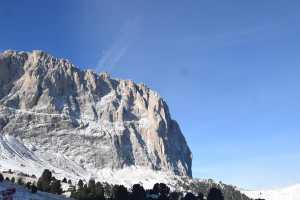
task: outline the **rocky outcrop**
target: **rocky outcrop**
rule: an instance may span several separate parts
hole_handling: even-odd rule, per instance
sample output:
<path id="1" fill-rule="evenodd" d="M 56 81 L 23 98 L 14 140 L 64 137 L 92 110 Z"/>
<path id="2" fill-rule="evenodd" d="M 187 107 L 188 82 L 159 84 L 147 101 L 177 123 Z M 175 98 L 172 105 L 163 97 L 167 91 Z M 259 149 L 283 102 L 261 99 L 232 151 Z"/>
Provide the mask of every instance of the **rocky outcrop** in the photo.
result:
<path id="1" fill-rule="evenodd" d="M 52 153 L 63 155 L 68 159 L 85 169 L 121 168 L 133 165 L 147 167 L 158 170 L 172 171 L 175 175 L 192 176 L 191 165 L 192 160 L 190 151 L 177 123 L 171 117 L 167 105 L 159 95 L 142 84 L 136 84 L 129 80 L 112 79 L 107 73 L 98 74 L 89 70 L 83 72 L 67 60 L 56 58 L 42 51 L 24 52 L 6 51 L 0 54 L 0 134 L 13 136 L 17 138 L 33 151 Z M 50 155 L 49 162 L 52 158 Z"/>

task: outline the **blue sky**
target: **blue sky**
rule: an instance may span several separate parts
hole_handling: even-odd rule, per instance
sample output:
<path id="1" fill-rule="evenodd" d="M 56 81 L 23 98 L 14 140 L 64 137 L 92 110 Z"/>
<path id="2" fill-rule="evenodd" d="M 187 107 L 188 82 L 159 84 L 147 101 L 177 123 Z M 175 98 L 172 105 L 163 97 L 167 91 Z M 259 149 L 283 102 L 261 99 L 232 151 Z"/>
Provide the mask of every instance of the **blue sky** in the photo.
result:
<path id="1" fill-rule="evenodd" d="M 10 0 L 0 2 L 0 50 L 8 49 L 25 50 L 42 49 L 58 57 L 67 58 L 82 68 L 92 68 L 97 71 L 107 71 L 115 77 L 129 79 L 145 83 L 163 96 L 169 105 L 172 116 L 179 122 L 193 153 L 193 177 L 211 178 L 246 188 L 263 188 L 283 186 L 300 182 L 300 122 L 300 55 L 300 26 L 300 1 L 266 1 L 262 0 L 244 1 L 187 0 L 181 1 L 138 0 L 134 1 L 71 0 L 27 1 Z"/>

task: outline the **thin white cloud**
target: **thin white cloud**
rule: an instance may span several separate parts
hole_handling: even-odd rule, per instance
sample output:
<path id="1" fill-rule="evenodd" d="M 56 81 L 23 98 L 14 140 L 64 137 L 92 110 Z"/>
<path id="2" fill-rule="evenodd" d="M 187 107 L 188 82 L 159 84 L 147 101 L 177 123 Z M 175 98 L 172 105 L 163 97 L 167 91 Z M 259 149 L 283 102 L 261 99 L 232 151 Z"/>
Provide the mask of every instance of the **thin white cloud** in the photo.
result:
<path id="1" fill-rule="evenodd" d="M 140 29 L 140 20 L 137 16 L 136 18 L 126 21 L 122 27 L 121 27 L 119 35 L 117 37 L 110 47 L 106 50 L 102 52 L 99 60 L 97 64 L 97 71 L 112 71 L 117 65 L 121 59 L 127 52 L 129 48 L 137 37 L 138 34 Z"/>

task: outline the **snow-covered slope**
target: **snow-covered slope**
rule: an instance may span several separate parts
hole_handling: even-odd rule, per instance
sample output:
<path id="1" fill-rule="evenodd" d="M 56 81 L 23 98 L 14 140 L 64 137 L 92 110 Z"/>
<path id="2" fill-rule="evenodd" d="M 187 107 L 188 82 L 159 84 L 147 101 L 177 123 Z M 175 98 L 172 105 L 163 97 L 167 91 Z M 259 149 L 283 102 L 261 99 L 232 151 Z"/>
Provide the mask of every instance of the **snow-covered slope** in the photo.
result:
<path id="1" fill-rule="evenodd" d="M 113 184 L 122 184 L 129 187 L 136 183 L 141 183 L 146 188 L 152 188 L 155 183 L 161 182 L 168 183 L 171 187 L 175 185 L 180 177 L 177 176 L 167 171 L 155 171 L 150 168 L 132 166 L 121 169 L 102 168 L 100 169 L 94 168 L 84 169 L 79 165 L 61 155 L 59 155 L 54 152 L 44 152 L 44 155 L 40 154 L 38 150 L 30 144 L 25 145 L 15 137 L 6 135 L 2 136 L 0 134 L 0 171 L 5 171 L 12 169 L 15 173 L 22 172 L 31 175 L 33 174 L 39 177 L 44 169 L 50 169 L 55 177 L 61 179 L 65 177 L 74 181 L 75 182 L 81 179 L 87 181 L 92 178 L 102 182 L 107 182 Z M 53 165 L 53 160 L 55 160 L 62 167 L 56 167 L 58 164 Z"/>
<path id="2" fill-rule="evenodd" d="M 5 181 L 1 183 L 0 184 L 0 191 L 3 191 L 7 189 L 14 188 L 16 189 L 16 193 L 13 195 L 13 199 L 16 200 L 71 200 L 70 198 L 62 197 L 64 196 L 52 194 L 38 191 L 38 192 L 34 194 L 22 186 L 19 186 Z"/>
<path id="3" fill-rule="evenodd" d="M 88 174 L 79 166 L 73 162 L 67 159 L 61 155 L 49 152 L 39 153 L 35 147 L 30 144 L 27 144 L 27 148 L 23 143 L 13 136 L 4 135 L 0 135 L 0 168 L 3 172 L 10 169 L 17 172 L 22 172 L 30 175 L 35 174 L 38 178 L 42 173 L 44 169 L 49 169 L 53 170 L 58 178 L 68 177 L 75 180 L 84 177 Z M 48 162 L 55 159 L 57 164 L 58 162 L 62 167 L 55 167 L 52 162 Z M 64 166 L 69 166 L 65 168 Z"/>
<path id="4" fill-rule="evenodd" d="M 245 194 L 251 198 L 255 199 L 260 198 L 268 200 L 300 200 L 300 184 L 296 184 L 298 185 L 295 185 L 283 188 L 277 189 L 264 190 L 252 191 L 241 191 Z"/>

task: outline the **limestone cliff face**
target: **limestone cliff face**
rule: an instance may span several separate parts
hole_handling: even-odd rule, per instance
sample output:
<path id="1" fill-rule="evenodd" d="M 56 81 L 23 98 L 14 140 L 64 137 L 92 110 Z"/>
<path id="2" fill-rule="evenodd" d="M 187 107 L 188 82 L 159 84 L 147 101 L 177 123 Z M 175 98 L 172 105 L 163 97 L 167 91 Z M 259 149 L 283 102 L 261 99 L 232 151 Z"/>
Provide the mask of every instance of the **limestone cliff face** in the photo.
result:
<path id="1" fill-rule="evenodd" d="M 156 170 L 171 171 L 178 175 L 192 176 L 191 165 L 192 160 L 190 151 L 177 123 L 171 119 L 167 105 L 159 95 L 142 84 L 136 84 L 129 80 L 120 80 L 111 78 L 107 73 L 97 74 L 92 71 L 82 71 L 66 60 L 56 58 L 42 51 L 24 52 L 6 51 L 0 54 L 0 135 L 13 135 L 36 151 L 48 153 L 59 153 L 85 169 L 121 168 L 131 165 L 149 167 Z M 53 157 L 49 156 L 49 161 L 54 163 Z"/>

